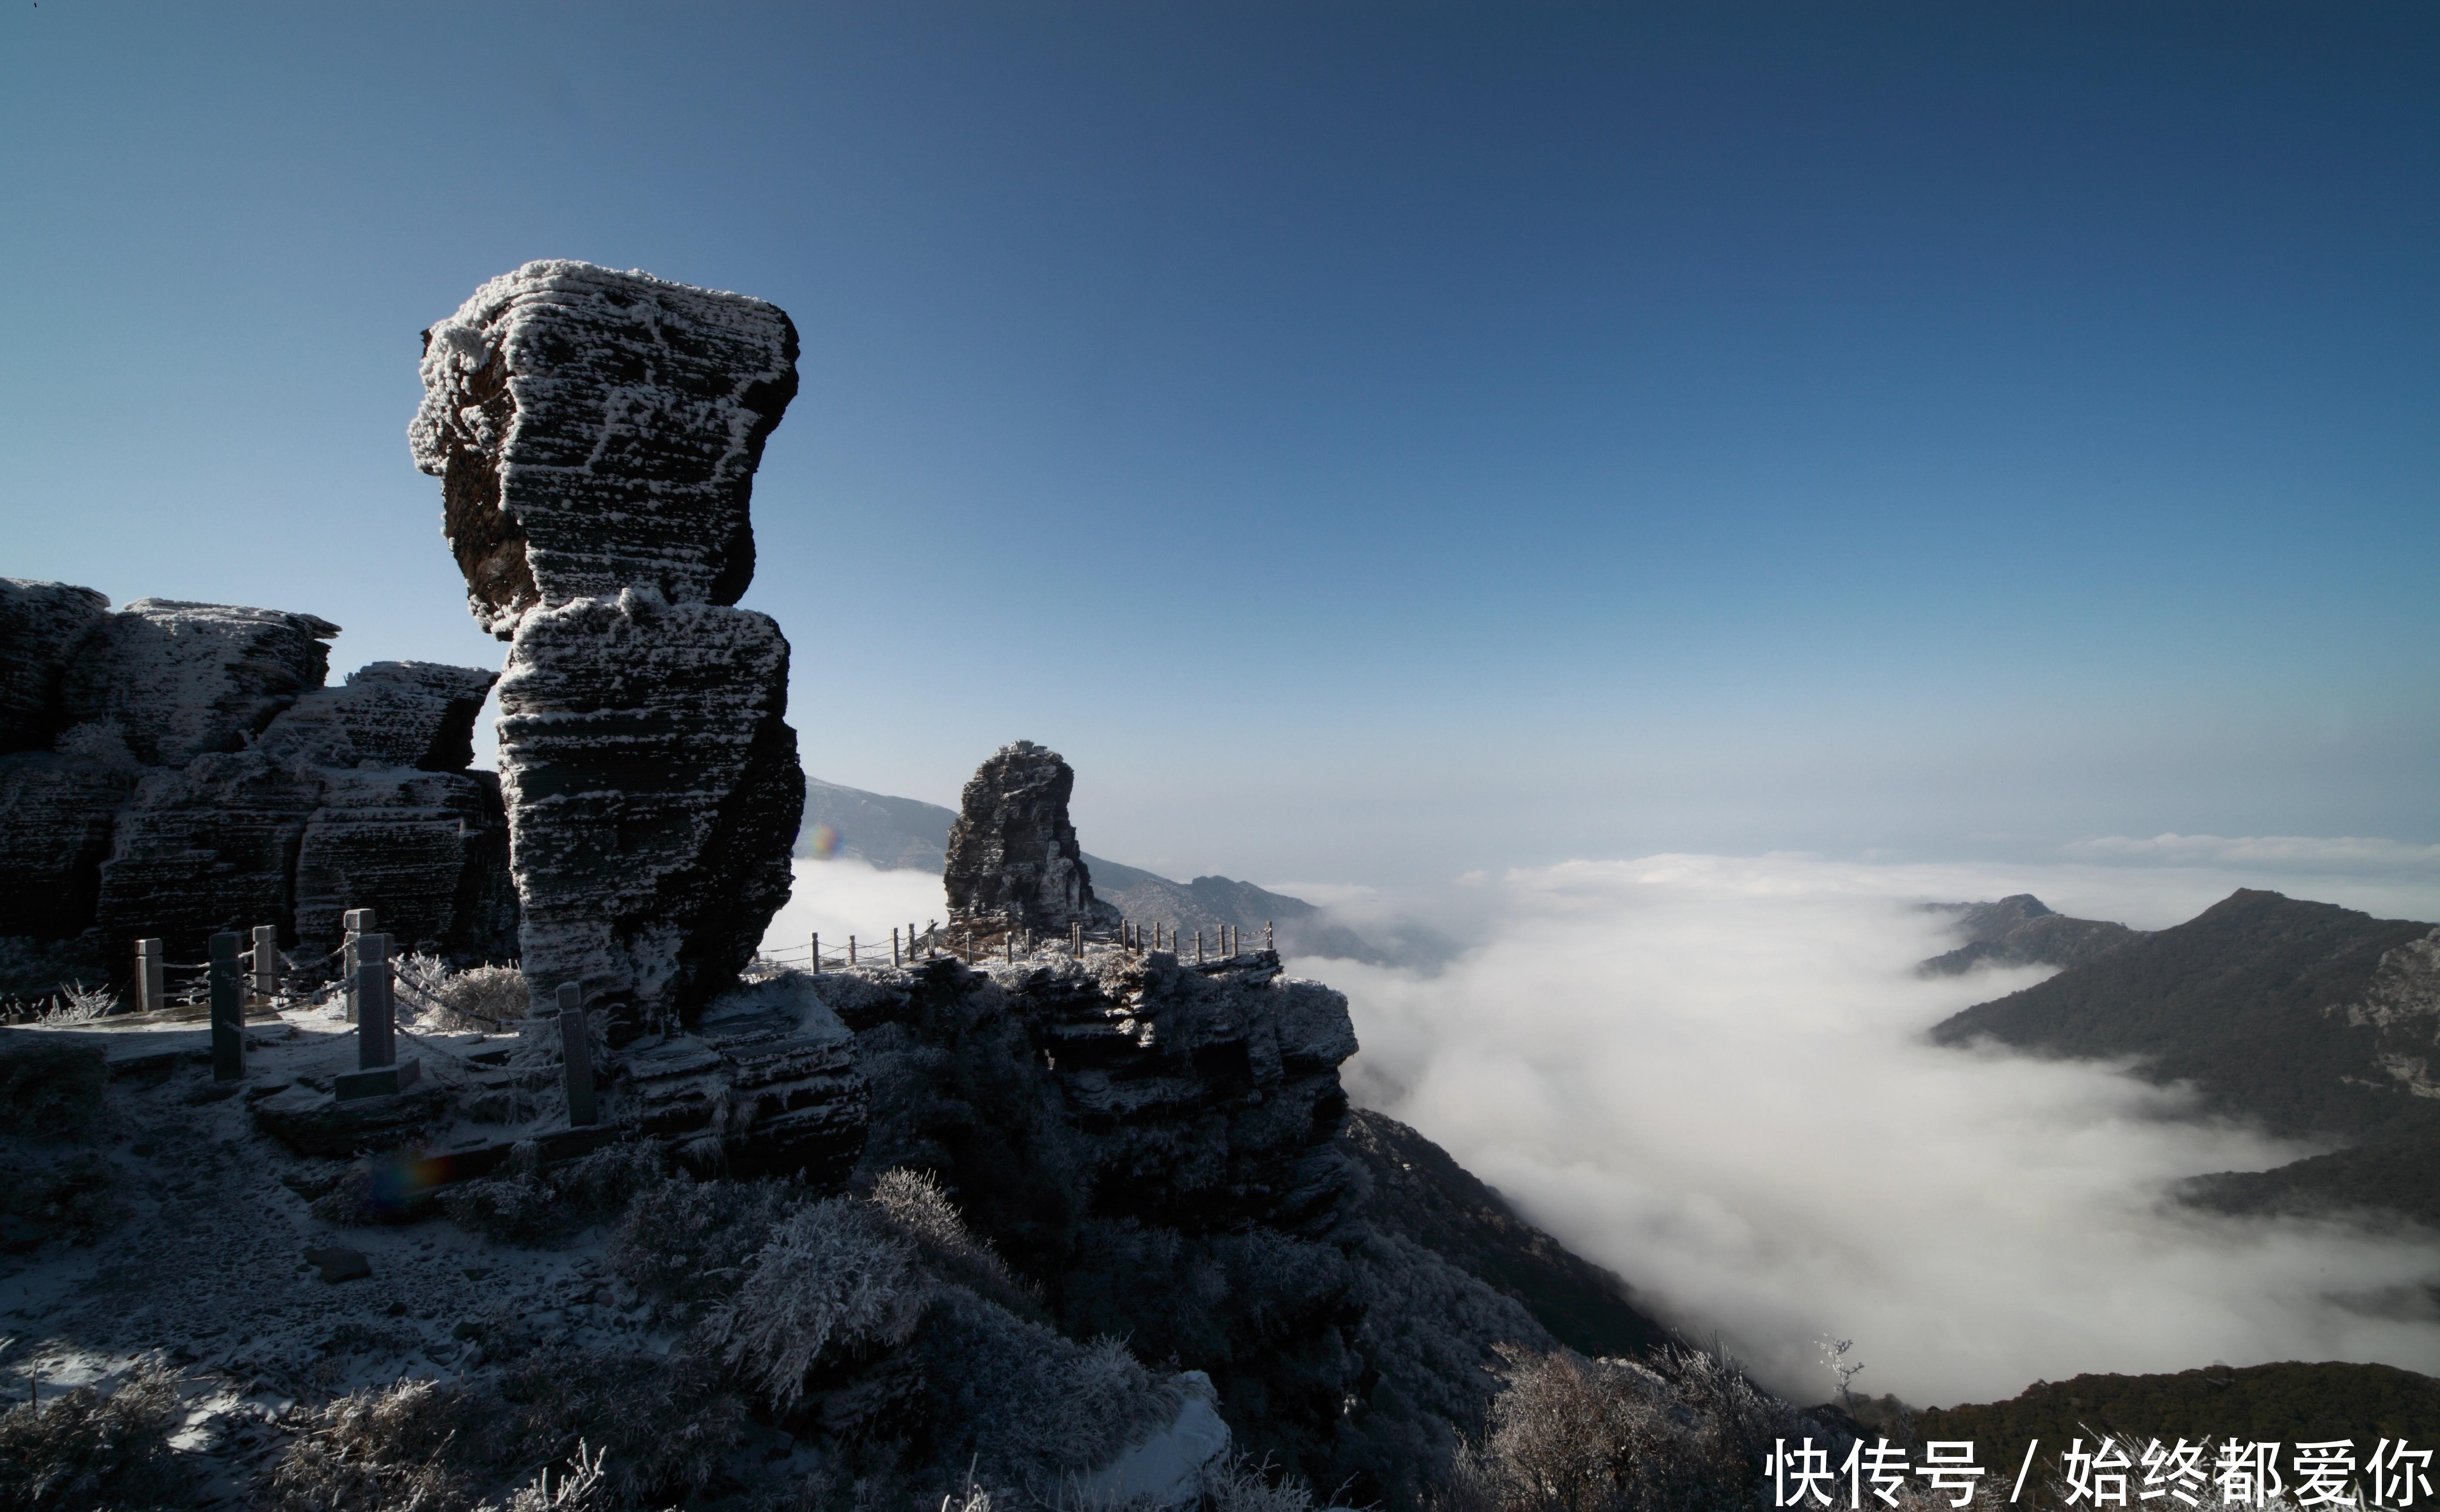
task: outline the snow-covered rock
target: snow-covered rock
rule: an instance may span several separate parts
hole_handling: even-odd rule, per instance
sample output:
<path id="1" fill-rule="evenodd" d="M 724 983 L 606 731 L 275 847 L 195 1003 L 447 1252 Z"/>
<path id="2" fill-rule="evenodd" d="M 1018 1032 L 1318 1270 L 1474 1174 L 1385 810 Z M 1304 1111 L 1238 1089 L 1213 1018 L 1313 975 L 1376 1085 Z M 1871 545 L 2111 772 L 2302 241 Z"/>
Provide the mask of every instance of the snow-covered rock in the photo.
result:
<path id="1" fill-rule="evenodd" d="M 328 671 L 328 641 L 340 628 L 311 614 L 143 597 L 99 621 L 77 648 L 62 674 L 60 699 L 64 724 L 111 719 L 122 725 L 131 751 L 145 763 L 181 767 L 202 754 L 238 751 L 303 693 L 322 686 Z"/>
<path id="2" fill-rule="evenodd" d="M 427 394 L 409 432 L 417 467 L 443 481 L 445 531 L 465 575 L 475 617 L 504 640 L 528 610 L 648 585 L 673 602 L 736 603 L 752 578 L 755 549 L 747 507 L 763 444 L 797 391 L 798 332 L 784 312 L 764 301 L 571 260 L 530 262 L 481 286 L 454 315 L 426 331 L 422 374 Z"/>
<path id="3" fill-rule="evenodd" d="M 309 691 L 265 727 L 259 743 L 271 754 L 302 757 L 327 766 L 354 766 L 364 762 L 440 772 L 461 772 L 471 764 L 473 725 L 498 674 L 481 669 L 430 663 L 387 661 L 372 663 L 350 674 L 344 686 Z"/>
<path id="4" fill-rule="evenodd" d="M 538 995 L 573 981 L 626 1025 L 690 1022 L 747 961 L 791 884 L 788 859 L 803 801 L 794 733 L 784 721 L 788 644 L 768 616 L 731 608 L 753 575 L 750 489 L 763 443 L 797 390 L 795 328 L 766 302 L 576 262 L 547 260 L 493 279 L 425 335 L 424 400 L 409 432 L 417 466 L 442 480 L 444 524 L 479 624 L 511 645 L 500 692 L 501 773 L 523 919 L 524 968 Z"/>

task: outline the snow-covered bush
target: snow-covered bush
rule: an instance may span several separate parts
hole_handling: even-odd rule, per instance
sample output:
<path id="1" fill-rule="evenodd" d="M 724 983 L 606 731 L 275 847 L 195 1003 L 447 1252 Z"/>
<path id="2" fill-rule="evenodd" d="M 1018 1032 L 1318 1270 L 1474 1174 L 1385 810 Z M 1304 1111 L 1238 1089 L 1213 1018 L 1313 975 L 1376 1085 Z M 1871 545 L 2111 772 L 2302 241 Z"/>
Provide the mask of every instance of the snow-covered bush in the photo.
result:
<path id="1" fill-rule="evenodd" d="M 448 1032 L 501 1032 L 504 1027 L 531 1016 L 529 990 L 522 972 L 514 967 L 488 964 L 462 969 L 454 969 L 439 957 L 412 952 L 398 959 L 394 970 L 404 989 L 398 994 L 400 1010 L 426 1028 Z"/>
<path id="2" fill-rule="evenodd" d="M 780 1182 L 699 1181 L 681 1175 L 658 1183 L 637 1194 L 617 1229 L 607 1259 L 612 1272 L 654 1301 L 685 1309 L 725 1298 L 743 1283 L 753 1259 L 791 1206 L 804 1200 L 802 1188 Z"/>
<path id="3" fill-rule="evenodd" d="M 0 1415 L 0 1505 L 61 1512 L 176 1505 L 190 1478 L 167 1443 L 183 1416 L 173 1379 L 168 1372 L 148 1370 L 134 1374 L 117 1392 L 105 1395 L 89 1386 L 78 1387 L 46 1402 L 21 1402 Z"/>
<path id="4" fill-rule="evenodd" d="M 825 1355 L 852 1357 L 902 1344 L 913 1332 L 936 1289 L 917 1267 L 917 1249 L 873 1205 L 842 1197 L 798 1206 L 780 1222 L 752 1262 L 751 1272 L 736 1294 L 709 1321 L 727 1362 L 745 1371 L 778 1410 L 786 1411 L 802 1394 L 806 1373 Z"/>

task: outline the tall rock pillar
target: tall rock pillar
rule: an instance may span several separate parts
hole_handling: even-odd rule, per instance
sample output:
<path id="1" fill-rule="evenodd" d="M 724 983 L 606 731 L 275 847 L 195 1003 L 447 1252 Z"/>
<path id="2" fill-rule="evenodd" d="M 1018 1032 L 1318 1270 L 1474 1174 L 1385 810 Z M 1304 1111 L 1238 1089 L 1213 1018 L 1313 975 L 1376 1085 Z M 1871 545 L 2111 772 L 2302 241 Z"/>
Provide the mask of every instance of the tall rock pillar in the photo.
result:
<path id="1" fill-rule="evenodd" d="M 483 285 L 454 315 L 425 332 L 424 400 L 409 434 L 418 468 L 442 480 L 445 532 L 465 577 L 474 616 L 511 648 L 500 690 L 500 766 L 522 920 L 523 967 L 539 1001 L 568 980 L 632 1024 L 680 1022 L 737 975 L 790 890 L 789 857 L 804 798 L 794 731 L 784 720 L 789 645 L 769 616 L 733 607 L 753 577 L 750 488 L 765 441 L 797 391 L 798 333 L 784 312 L 764 301 L 571 261 L 536 261 Z"/>
<path id="2" fill-rule="evenodd" d="M 1068 809 L 1075 774 L 1061 756 L 1029 740 L 1005 745 L 984 761 L 962 790 L 960 813 L 950 828 L 944 880 L 951 920 L 990 933 L 1017 928 L 1049 934 L 1064 933 L 1074 922 L 1100 929 L 1117 921 L 1117 909 L 1095 898 Z"/>

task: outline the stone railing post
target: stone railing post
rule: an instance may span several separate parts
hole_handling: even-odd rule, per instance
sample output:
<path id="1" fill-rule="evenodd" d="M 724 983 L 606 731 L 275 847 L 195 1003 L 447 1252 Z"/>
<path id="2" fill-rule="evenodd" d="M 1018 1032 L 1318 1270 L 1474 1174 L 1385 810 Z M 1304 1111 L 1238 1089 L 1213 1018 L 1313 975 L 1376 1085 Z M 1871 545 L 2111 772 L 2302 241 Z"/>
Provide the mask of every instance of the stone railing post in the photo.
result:
<path id="1" fill-rule="evenodd" d="M 811 944 L 812 974 L 818 976 L 823 974 L 823 965 L 821 957 L 820 939 L 819 933 L 816 932 L 811 934 Z"/>
<path id="2" fill-rule="evenodd" d="M 344 911 L 342 916 L 343 933 L 341 968 L 346 1023 L 360 1023 L 355 985 L 359 966 L 358 944 L 361 935 L 376 928 L 375 910 L 368 908 Z"/>
<path id="3" fill-rule="evenodd" d="M 267 1005 L 278 988 L 280 963 L 277 925 L 257 925 L 251 930 L 253 976 L 255 995 Z"/>
<path id="4" fill-rule="evenodd" d="M 359 1044 L 359 1070 L 387 1068 L 395 1063 L 395 1023 L 390 988 L 389 937 L 375 932 L 358 935 L 355 951 L 358 965 L 354 976 Z"/>
<path id="5" fill-rule="evenodd" d="M 166 963 L 162 940 L 158 938 L 143 938 L 135 941 L 136 956 L 135 988 L 138 1012 L 155 1012 L 166 1008 Z"/>
<path id="6" fill-rule="evenodd" d="M 241 1080 L 246 1076 L 242 987 L 238 957 L 241 936 L 232 931 L 212 934 L 208 943 L 208 985 L 211 1057 L 214 1081 Z"/>

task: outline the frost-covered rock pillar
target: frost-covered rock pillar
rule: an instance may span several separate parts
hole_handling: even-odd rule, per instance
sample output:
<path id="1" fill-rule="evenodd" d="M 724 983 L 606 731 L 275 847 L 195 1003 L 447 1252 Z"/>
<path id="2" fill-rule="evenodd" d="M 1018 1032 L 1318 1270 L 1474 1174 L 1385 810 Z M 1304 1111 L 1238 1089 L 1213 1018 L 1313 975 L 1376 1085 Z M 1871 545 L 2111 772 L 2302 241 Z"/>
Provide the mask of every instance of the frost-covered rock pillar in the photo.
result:
<path id="1" fill-rule="evenodd" d="M 501 685 L 500 765 L 522 919 L 523 967 L 544 1003 L 562 981 L 582 983 L 588 1005 L 628 1005 L 637 1023 L 690 1018 L 746 963 L 790 887 L 789 856 L 803 804 L 795 734 L 784 720 L 789 645 L 770 617 L 733 607 L 753 576 L 750 490 L 763 445 L 797 390 L 798 334 L 785 313 L 766 302 L 576 262 L 547 260 L 493 280 L 425 336 L 424 401 L 409 433 L 418 467 L 442 480 L 445 527 L 478 622 L 511 647 Z"/>

